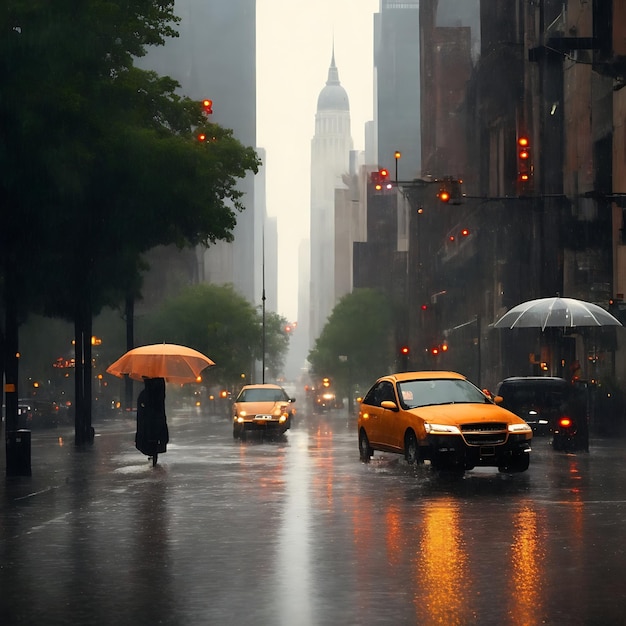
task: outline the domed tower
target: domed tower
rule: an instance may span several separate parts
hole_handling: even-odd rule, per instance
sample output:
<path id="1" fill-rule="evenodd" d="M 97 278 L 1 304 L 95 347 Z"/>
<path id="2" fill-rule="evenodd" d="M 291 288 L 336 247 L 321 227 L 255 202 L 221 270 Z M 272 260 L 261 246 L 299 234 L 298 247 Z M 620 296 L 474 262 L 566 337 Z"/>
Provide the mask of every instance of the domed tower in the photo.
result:
<path id="1" fill-rule="evenodd" d="M 311 151 L 310 266 L 310 332 L 311 346 L 319 334 L 336 303 L 334 295 L 335 258 L 334 251 L 335 225 L 334 206 L 335 189 L 342 189 L 346 187 L 342 177 L 349 172 L 349 159 L 353 144 L 351 137 L 349 103 L 348 95 L 340 83 L 333 47 L 327 82 L 319 94 L 315 122 L 315 134 L 312 140 Z"/>

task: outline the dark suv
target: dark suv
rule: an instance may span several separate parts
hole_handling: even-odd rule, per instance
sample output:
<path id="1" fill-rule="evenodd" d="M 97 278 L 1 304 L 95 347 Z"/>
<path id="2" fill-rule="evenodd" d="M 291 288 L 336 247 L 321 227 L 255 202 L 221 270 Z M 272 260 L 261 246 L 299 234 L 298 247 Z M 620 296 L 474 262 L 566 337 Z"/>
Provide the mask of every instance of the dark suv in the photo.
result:
<path id="1" fill-rule="evenodd" d="M 566 380 L 558 377 L 528 376 L 526 377 L 510 377 L 500 382 L 497 386 L 495 396 L 498 403 L 523 419 L 529 424 L 536 435 L 547 435 L 554 432 L 559 420 L 567 410 L 573 386 Z"/>

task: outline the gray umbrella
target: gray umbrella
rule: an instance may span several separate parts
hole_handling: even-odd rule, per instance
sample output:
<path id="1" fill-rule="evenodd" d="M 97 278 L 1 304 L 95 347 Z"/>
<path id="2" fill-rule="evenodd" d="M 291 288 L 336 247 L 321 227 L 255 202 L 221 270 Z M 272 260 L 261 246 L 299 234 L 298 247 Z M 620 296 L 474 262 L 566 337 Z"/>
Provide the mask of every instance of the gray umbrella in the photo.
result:
<path id="1" fill-rule="evenodd" d="M 543 330 L 547 327 L 559 327 L 563 328 L 581 326 L 621 326 L 621 322 L 601 307 L 592 303 L 570 298 L 551 297 L 532 300 L 516 305 L 495 322 L 494 328 L 539 328 Z"/>

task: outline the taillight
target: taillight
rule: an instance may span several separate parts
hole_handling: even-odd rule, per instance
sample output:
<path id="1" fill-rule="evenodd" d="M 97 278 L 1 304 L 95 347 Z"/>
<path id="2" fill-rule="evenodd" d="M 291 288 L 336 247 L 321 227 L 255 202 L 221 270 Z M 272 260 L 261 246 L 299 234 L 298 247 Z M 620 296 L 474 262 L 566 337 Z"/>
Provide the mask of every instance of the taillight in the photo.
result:
<path id="1" fill-rule="evenodd" d="M 571 418 L 567 417 L 563 417 L 559 419 L 559 426 L 563 428 L 567 428 L 571 426 L 572 426 L 572 422 Z"/>

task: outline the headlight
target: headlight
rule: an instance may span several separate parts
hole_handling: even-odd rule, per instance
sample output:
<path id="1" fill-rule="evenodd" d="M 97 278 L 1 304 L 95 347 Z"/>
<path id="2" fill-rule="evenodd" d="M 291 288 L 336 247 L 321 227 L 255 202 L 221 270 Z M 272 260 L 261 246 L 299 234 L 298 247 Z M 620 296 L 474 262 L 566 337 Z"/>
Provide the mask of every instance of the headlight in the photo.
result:
<path id="1" fill-rule="evenodd" d="M 459 429 L 457 426 L 451 425 L 428 423 L 425 423 L 424 426 L 427 434 L 461 434 Z"/>
<path id="2" fill-rule="evenodd" d="M 532 432 L 532 431 L 531 427 L 527 424 L 526 423 L 522 424 L 517 423 L 515 424 L 509 424 L 508 427 L 508 431 L 512 433 Z"/>

